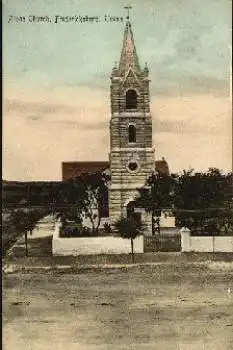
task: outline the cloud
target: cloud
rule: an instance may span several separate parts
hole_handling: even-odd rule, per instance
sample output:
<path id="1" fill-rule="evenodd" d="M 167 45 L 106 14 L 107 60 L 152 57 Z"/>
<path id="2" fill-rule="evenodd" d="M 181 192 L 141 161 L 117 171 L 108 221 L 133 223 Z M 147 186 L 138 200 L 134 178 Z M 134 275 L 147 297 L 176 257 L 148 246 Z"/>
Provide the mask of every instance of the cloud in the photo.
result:
<path id="1" fill-rule="evenodd" d="M 64 128 L 78 128 L 83 131 L 94 128 L 96 130 L 102 130 L 108 128 L 108 122 L 104 114 L 103 108 L 96 106 L 92 106 L 88 103 L 85 107 L 85 102 L 81 101 L 79 105 L 59 104 L 52 104 L 45 101 L 41 103 L 35 102 L 25 102 L 24 100 L 14 99 L 4 99 L 4 114 L 9 117 L 12 116 L 23 119 L 30 125 L 35 125 L 48 126 L 50 124 L 56 124 Z"/>
<path id="2" fill-rule="evenodd" d="M 107 130 L 108 126 L 108 122 L 107 121 L 103 121 L 93 120 L 93 122 L 89 122 L 74 120 L 67 120 L 63 119 L 65 120 L 53 121 L 53 122 L 58 124 L 66 128 L 72 128 L 74 127 L 84 131 L 94 129 L 95 131 L 102 130 Z"/>
<path id="3" fill-rule="evenodd" d="M 230 3 L 226 1 L 206 0 L 204 4 L 201 0 L 180 0 L 151 2 L 147 0 L 150 6 L 141 6 L 138 0 L 134 3 L 132 25 L 138 54 L 142 65 L 147 61 L 150 69 L 152 92 L 158 95 L 173 96 L 184 95 L 190 92 L 203 95 L 212 92 L 226 97 L 228 84 L 226 75 L 230 65 L 228 45 L 231 41 L 231 20 Z M 4 48 L 5 76 L 16 84 L 19 77 L 26 87 L 39 87 L 49 86 L 51 89 L 58 86 L 74 87 L 89 86 L 100 89 L 109 89 L 109 77 L 115 60 L 119 60 L 124 28 L 124 24 L 107 24 L 102 22 L 96 25 L 92 24 L 69 25 L 65 24 L 52 25 L 34 24 L 20 25 L 20 31 L 18 26 L 6 23 L 3 32 L 6 44 Z M 6 20 L 12 12 L 37 13 L 38 4 L 16 4 L 9 0 L 5 15 Z M 94 12 L 102 17 L 105 11 L 122 13 L 114 2 L 110 1 L 107 8 L 105 2 L 98 6 L 94 6 Z M 52 16 L 67 11 L 61 1 L 57 4 L 56 13 L 53 5 L 43 0 L 45 12 Z M 92 6 L 93 1 L 77 5 L 80 12 L 87 13 Z M 74 3 L 70 3 L 69 12 L 78 10 Z"/>
<path id="4" fill-rule="evenodd" d="M 211 94 L 214 96 L 221 96 L 225 97 L 229 96 L 230 91 L 229 84 L 230 86 L 229 79 L 227 76 L 223 79 L 212 78 L 205 76 L 188 76 L 184 74 L 179 74 L 172 72 L 169 73 L 169 71 L 165 72 L 159 71 L 157 79 L 152 80 L 151 87 L 151 93 L 155 95 L 164 96 L 184 96 L 188 94 L 198 95 L 203 94 L 201 95 Z"/>
<path id="5" fill-rule="evenodd" d="M 207 134 L 204 133 L 200 134 L 183 134 L 179 135 L 174 133 L 163 133 L 155 134 L 155 153 L 157 159 L 164 157 L 168 162 L 171 172 L 178 172 L 184 169 L 193 168 L 198 171 L 206 170 L 210 167 L 216 167 L 224 171 L 232 171 L 232 142 L 230 134 L 227 134 L 226 129 L 224 127 L 225 133 L 221 132 L 217 135 Z"/>
<path id="6" fill-rule="evenodd" d="M 200 124 L 192 120 L 187 120 L 184 115 L 181 120 L 162 119 L 154 118 L 154 128 L 156 131 L 156 133 L 169 133 L 178 135 L 191 134 L 196 134 L 200 135 L 205 134 L 214 135 L 218 135 L 220 130 L 219 127 L 219 123 L 215 122 L 217 118 L 221 117 L 220 115 L 216 115 L 213 119 L 212 123 L 206 123 L 204 122 Z M 222 124 L 223 123 L 225 118 L 222 118 L 221 123 Z"/>
<path id="7" fill-rule="evenodd" d="M 47 94 L 47 101 L 41 97 L 42 102 L 34 101 L 27 101 L 23 98 L 13 99 L 6 98 L 4 102 L 4 114 L 7 118 L 17 117 L 25 120 L 29 125 L 41 128 L 56 125 L 63 128 L 68 129 L 74 128 L 85 131 L 90 129 L 101 130 L 108 130 L 110 115 L 110 106 L 106 99 L 108 93 L 102 94 L 102 102 L 96 98 L 99 98 L 98 93 L 87 94 L 85 98 L 82 97 L 83 92 L 82 88 L 76 89 L 77 94 L 80 98 L 72 102 L 64 98 L 65 88 L 59 91 L 63 98 L 60 103 L 56 103 L 59 98 L 55 94 L 54 103 L 51 103 L 53 93 Z M 221 129 L 222 124 L 226 122 L 227 115 L 227 103 L 218 105 L 217 101 L 213 96 L 197 97 L 191 97 L 175 98 L 169 97 L 169 98 L 152 96 L 152 106 L 151 106 L 154 130 L 158 133 L 168 132 L 176 134 L 196 134 L 201 133 L 214 134 L 218 134 Z M 204 111 L 206 118 L 199 118 Z M 199 100 L 197 104 L 192 103 L 195 100 Z M 213 103 L 216 106 L 214 111 L 212 107 Z"/>
<path id="8" fill-rule="evenodd" d="M 156 131 L 156 133 L 168 133 L 181 134 L 191 132 L 192 130 L 190 126 L 189 121 L 183 120 L 178 121 L 174 121 L 167 119 L 160 119 L 156 118 L 154 121 L 154 124 L 153 124 Z"/>
<path id="9" fill-rule="evenodd" d="M 61 179 L 61 162 L 65 160 L 79 160 L 108 159 L 110 106 L 109 91 L 111 70 L 115 60 L 119 60 L 123 35 L 124 25 L 101 23 L 93 27 L 93 24 L 67 25 L 45 25 L 41 24 L 15 25 L 4 23 L 4 65 L 5 69 L 4 86 L 4 116 L 3 120 L 4 158 L 3 175 L 8 179 Z M 188 168 L 189 164 L 198 169 L 205 169 L 210 166 L 231 169 L 231 107 L 229 101 L 229 68 L 230 64 L 228 44 L 231 38 L 231 14 L 229 1 L 203 0 L 145 1 L 151 6 L 142 6 L 141 1 L 135 0 L 133 12 L 132 25 L 137 49 L 141 65 L 147 60 L 150 71 L 151 110 L 153 118 L 153 141 L 157 149 L 156 157 L 166 156 L 172 171 Z M 97 15 L 102 16 L 104 12 L 123 14 L 116 2 L 107 1 L 97 6 L 93 0 L 78 3 L 78 7 L 70 0 L 69 11 L 87 13 L 91 7 Z M 17 2 L 9 0 L 5 6 L 5 23 L 9 15 L 22 13 L 26 15 L 40 11 L 40 7 L 37 2 Z M 61 0 L 54 9 L 52 2 L 41 0 L 47 15 L 66 13 L 67 5 Z"/>
<path id="10" fill-rule="evenodd" d="M 6 99 L 4 100 L 4 104 L 5 112 L 7 113 L 11 112 L 24 113 L 36 113 L 44 115 L 49 114 L 60 113 L 58 112 L 65 113 L 70 113 L 74 112 L 74 108 L 68 105 L 64 105 L 50 104 L 46 102 L 46 101 L 42 103 L 34 102 L 27 102 L 20 100 L 15 99 L 9 100 L 11 99 Z"/>
<path id="11" fill-rule="evenodd" d="M 109 101 L 109 91 L 77 87 L 70 88 L 60 87 L 52 90 L 48 89 L 30 89 L 21 86 L 5 89 L 5 109 L 3 121 L 3 176 L 7 179 L 23 180 L 30 179 L 52 180 L 61 179 L 61 161 L 90 160 L 108 160 L 109 149 L 109 121 L 111 116 Z M 231 105 L 229 99 L 219 96 L 191 94 L 179 97 L 169 96 L 151 96 L 151 112 L 153 120 L 153 143 L 156 148 L 156 159 L 165 156 L 172 171 L 177 171 L 188 168 L 190 164 L 197 169 L 206 169 L 212 165 L 224 169 L 231 169 Z"/>

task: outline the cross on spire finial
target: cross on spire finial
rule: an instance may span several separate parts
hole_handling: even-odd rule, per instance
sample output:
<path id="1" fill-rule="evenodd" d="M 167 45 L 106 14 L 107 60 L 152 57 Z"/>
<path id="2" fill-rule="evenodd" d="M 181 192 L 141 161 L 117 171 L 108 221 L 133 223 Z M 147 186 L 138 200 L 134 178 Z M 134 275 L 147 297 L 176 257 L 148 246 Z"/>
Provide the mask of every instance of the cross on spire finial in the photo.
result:
<path id="1" fill-rule="evenodd" d="M 128 5 L 129 6 L 126 6 L 123 8 L 127 10 L 127 15 L 126 19 L 129 20 L 129 10 L 133 8 L 132 7 Z"/>

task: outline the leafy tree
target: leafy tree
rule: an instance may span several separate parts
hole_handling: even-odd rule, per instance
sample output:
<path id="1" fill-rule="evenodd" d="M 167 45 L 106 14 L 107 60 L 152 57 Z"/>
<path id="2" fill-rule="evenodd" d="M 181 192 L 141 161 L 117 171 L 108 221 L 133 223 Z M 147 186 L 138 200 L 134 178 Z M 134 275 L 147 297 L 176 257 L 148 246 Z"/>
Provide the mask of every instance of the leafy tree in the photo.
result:
<path id="1" fill-rule="evenodd" d="M 11 221 L 13 225 L 19 234 L 24 233 L 25 239 L 25 255 L 28 256 L 28 238 L 27 234 L 29 229 L 29 226 L 28 213 L 22 210 L 18 211 L 16 211 L 12 213 L 12 216 Z"/>
<path id="2" fill-rule="evenodd" d="M 84 213 L 91 223 L 93 232 L 98 232 L 101 220 L 101 211 L 103 207 L 105 201 L 108 194 L 107 189 L 107 185 L 109 180 L 109 176 L 100 172 L 97 172 L 92 174 L 84 173 L 77 177 L 68 181 L 66 181 L 60 184 L 59 192 L 54 209 L 58 216 L 61 217 L 63 222 L 67 220 L 76 221 L 74 222 L 78 223 L 82 222 L 82 214 Z"/>
<path id="3" fill-rule="evenodd" d="M 147 180 L 145 186 L 138 189 L 139 194 L 135 200 L 138 206 L 145 209 L 147 212 L 151 213 L 152 229 L 152 235 L 155 235 L 156 231 L 160 234 L 160 218 L 162 210 L 171 209 L 173 208 L 174 193 L 175 175 L 170 175 L 159 172 L 154 172 Z"/>
<path id="4" fill-rule="evenodd" d="M 180 175 L 176 177 L 175 194 L 175 199 L 174 203 L 176 214 L 176 221 L 178 226 L 185 226 L 195 231 L 214 233 L 218 233 L 223 230 L 227 231 L 232 230 L 233 225 L 232 224 L 233 211 L 232 202 L 233 195 L 232 191 L 233 187 L 232 177 L 232 173 L 226 174 L 225 175 L 218 169 L 214 168 L 210 168 L 207 172 L 199 173 L 192 170 L 188 171 L 183 171 Z"/>
<path id="5" fill-rule="evenodd" d="M 135 259 L 134 258 L 134 239 L 138 236 L 142 234 L 144 229 L 143 225 L 140 220 L 135 220 L 132 218 L 127 218 L 123 217 L 121 218 L 115 222 L 114 226 L 118 235 L 123 238 L 126 239 L 130 239 L 131 243 L 131 249 L 132 261 L 134 264 Z"/>
<path id="6" fill-rule="evenodd" d="M 80 224 L 82 211 L 84 206 L 84 201 L 87 195 L 84 185 L 77 179 L 72 179 L 67 181 L 61 182 L 58 188 L 58 192 L 53 203 L 51 207 L 52 213 L 56 215 L 57 218 L 61 218 L 62 222 L 66 223 L 67 220 L 74 221 Z"/>
<path id="7" fill-rule="evenodd" d="M 110 177 L 106 174 L 99 172 L 91 174 L 82 174 L 78 179 L 82 184 L 86 195 L 83 202 L 83 209 L 86 215 L 89 219 L 91 223 L 93 232 L 98 232 L 99 227 L 101 222 L 101 211 L 103 207 L 106 203 L 105 204 L 108 194 L 107 187 Z"/>
<path id="8" fill-rule="evenodd" d="M 32 234 L 32 233 L 34 229 L 35 228 L 38 221 L 48 214 L 49 214 L 49 211 L 45 209 L 32 209 L 27 212 L 28 218 L 28 229 L 30 233 L 31 236 Z"/>
<path id="9" fill-rule="evenodd" d="M 27 212 L 23 210 L 17 210 L 12 212 L 10 222 L 11 220 L 11 225 L 13 225 L 18 234 L 24 233 L 25 241 L 25 255 L 28 256 L 28 233 L 29 231 L 32 236 L 32 232 L 35 227 L 37 222 L 46 214 L 43 210 L 34 210 L 30 211 L 28 210 Z"/>

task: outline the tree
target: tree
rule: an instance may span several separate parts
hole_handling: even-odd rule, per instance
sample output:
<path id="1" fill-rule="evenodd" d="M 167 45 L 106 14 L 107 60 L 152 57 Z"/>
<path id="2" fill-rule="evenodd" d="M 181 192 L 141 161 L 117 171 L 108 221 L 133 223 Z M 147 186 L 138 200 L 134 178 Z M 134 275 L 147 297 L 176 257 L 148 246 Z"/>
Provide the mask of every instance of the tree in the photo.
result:
<path id="1" fill-rule="evenodd" d="M 28 256 L 28 238 L 27 234 L 29 227 L 28 213 L 22 210 L 18 211 L 14 211 L 12 214 L 11 220 L 12 224 L 19 234 L 24 233 L 25 239 L 25 255 Z"/>
<path id="2" fill-rule="evenodd" d="M 138 206 L 145 209 L 146 211 L 151 213 L 152 229 L 152 235 L 155 235 L 156 230 L 160 235 L 160 218 L 162 210 L 168 209 L 172 209 L 174 191 L 173 189 L 175 181 L 175 175 L 170 175 L 159 172 L 154 172 L 147 180 L 145 186 L 138 189 L 139 194 L 135 200 Z"/>
<path id="3" fill-rule="evenodd" d="M 100 172 L 96 172 L 92 174 L 82 174 L 75 180 L 81 184 L 85 195 L 84 196 L 82 204 L 82 208 L 85 214 L 89 219 L 91 223 L 93 232 L 98 232 L 99 227 L 101 222 L 101 210 L 105 204 L 106 198 L 108 194 L 107 189 L 107 185 L 110 179 L 108 175 Z"/>
<path id="4" fill-rule="evenodd" d="M 210 168 L 207 172 L 198 173 L 193 170 L 188 171 L 183 171 L 180 175 L 176 177 L 175 194 L 174 198 L 175 198 L 174 204 L 176 213 L 176 221 L 178 226 L 185 226 L 196 232 L 207 232 L 210 234 L 218 233 L 222 230 L 232 230 L 233 224 L 232 226 L 233 209 L 232 205 L 233 193 L 232 173 L 224 174 L 218 169 L 214 168 Z"/>
<path id="5" fill-rule="evenodd" d="M 43 209 L 31 209 L 33 210 L 29 210 L 27 214 L 28 216 L 28 230 L 30 233 L 31 236 L 34 229 L 36 226 L 37 222 L 47 214 L 47 210 Z"/>
<path id="6" fill-rule="evenodd" d="M 134 258 L 134 239 L 138 236 L 142 234 L 144 229 L 143 225 L 140 220 L 135 220 L 132 218 L 127 218 L 123 217 L 121 218 L 115 222 L 114 226 L 119 236 L 125 239 L 130 239 L 131 243 L 131 249 L 132 261 L 134 264 L 135 259 Z"/>
<path id="7" fill-rule="evenodd" d="M 57 218 L 61 218 L 62 222 L 66 223 L 67 220 L 74 221 L 79 223 L 81 220 L 81 216 L 84 205 L 84 200 L 86 199 L 87 195 L 84 185 L 80 182 L 78 178 L 74 179 L 67 180 L 60 183 L 57 189 L 57 195 L 52 197 L 54 200 L 51 206 L 51 211 Z"/>
<path id="8" fill-rule="evenodd" d="M 63 222 L 68 219 L 74 221 L 78 223 L 82 222 L 82 213 L 84 213 L 91 223 L 93 232 L 98 232 L 101 220 L 101 211 L 106 201 L 107 196 L 108 198 L 107 185 L 109 180 L 109 176 L 100 172 L 96 172 L 91 174 L 87 173 L 81 174 L 75 178 L 64 182 L 60 184 L 59 195 L 57 198 L 56 203 L 53 210 L 57 212 L 58 216 L 62 218 Z"/>
<path id="9" fill-rule="evenodd" d="M 30 233 L 31 236 L 32 232 L 36 225 L 36 224 L 45 214 L 43 210 L 28 210 L 27 212 L 23 210 L 17 210 L 12 212 L 11 217 L 11 223 L 14 227 L 18 234 L 24 233 L 25 241 L 25 255 L 28 256 L 28 230 Z"/>

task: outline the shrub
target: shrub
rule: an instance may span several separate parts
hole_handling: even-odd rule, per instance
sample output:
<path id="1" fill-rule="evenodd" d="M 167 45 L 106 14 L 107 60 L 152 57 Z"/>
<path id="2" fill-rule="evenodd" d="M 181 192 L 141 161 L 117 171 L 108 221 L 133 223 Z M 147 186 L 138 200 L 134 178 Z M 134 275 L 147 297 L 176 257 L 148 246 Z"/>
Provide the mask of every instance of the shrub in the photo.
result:
<path id="1" fill-rule="evenodd" d="M 111 227 L 109 223 L 105 222 L 103 226 L 103 229 L 104 233 L 111 233 L 112 232 Z"/>

